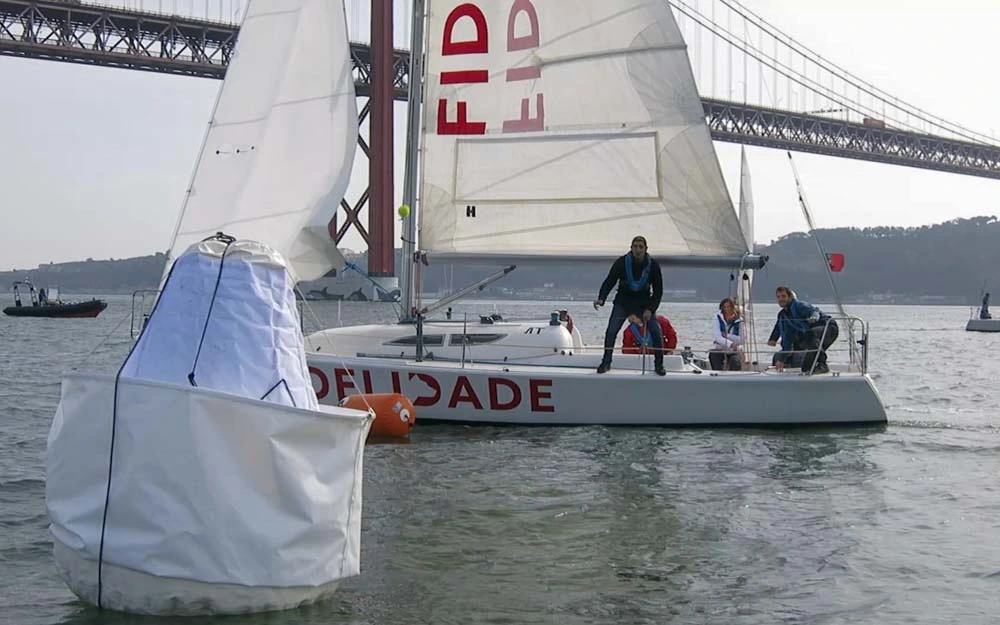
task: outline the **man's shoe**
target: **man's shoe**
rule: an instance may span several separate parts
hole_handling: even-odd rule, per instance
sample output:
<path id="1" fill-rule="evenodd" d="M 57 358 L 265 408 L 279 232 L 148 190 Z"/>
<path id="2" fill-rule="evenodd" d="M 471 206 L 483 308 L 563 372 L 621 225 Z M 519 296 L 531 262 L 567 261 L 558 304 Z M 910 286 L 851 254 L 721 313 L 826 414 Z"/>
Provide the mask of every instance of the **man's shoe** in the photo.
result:
<path id="1" fill-rule="evenodd" d="M 662 364 L 654 369 L 657 376 L 664 376 L 666 375 L 666 371 Z"/>
<path id="2" fill-rule="evenodd" d="M 612 366 L 608 363 L 601 363 L 597 369 L 597 373 L 599 374 L 603 374 L 610 370 Z"/>

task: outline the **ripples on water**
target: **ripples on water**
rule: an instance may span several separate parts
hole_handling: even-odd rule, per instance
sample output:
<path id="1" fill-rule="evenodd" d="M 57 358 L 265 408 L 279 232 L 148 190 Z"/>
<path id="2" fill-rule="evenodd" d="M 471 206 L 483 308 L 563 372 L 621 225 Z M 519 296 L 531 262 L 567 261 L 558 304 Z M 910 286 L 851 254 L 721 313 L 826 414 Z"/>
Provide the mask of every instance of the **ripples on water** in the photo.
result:
<path id="1" fill-rule="evenodd" d="M 966 308 L 851 307 L 873 323 L 872 368 L 891 419 L 888 428 L 777 430 L 700 430 L 419 426 L 408 445 L 373 446 L 366 450 L 362 575 L 347 582 L 334 601 L 304 609 L 236 619 L 250 624 L 580 623 L 993 623 L 1000 612 L 1000 543 L 994 539 L 1000 513 L 996 481 L 1000 443 L 996 413 L 1000 336 L 964 333 Z M 54 574 L 44 506 L 44 443 L 58 399 L 60 372 L 79 361 L 129 312 L 129 298 L 111 298 L 111 306 L 97 320 L 0 319 L 0 338 L 9 353 L 0 363 L 0 623 L 106 625 L 169 622 L 165 620 L 99 613 L 78 603 Z M 128 350 L 127 320 L 83 368 L 112 372 Z M 707 305 L 666 305 L 682 337 L 706 328 L 713 309 Z M 343 318 L 352 323 L 390 320 L 393 310 L 387 305 L 343 304 Z M 582 302 L 568 304 L 589 342 L 600 336 L 604 317 Z M 519 302 L 500 305 L 507 316 L 542 315 L 555 305 Z M 469 303 L 455 307 L 458 317 L 492 311 L 493 303 Z M 325 323 L 336 323 L 337 304 L 314 306 Z M 228 623 L 234 619 L 184 619 L 191 624 Z"/>

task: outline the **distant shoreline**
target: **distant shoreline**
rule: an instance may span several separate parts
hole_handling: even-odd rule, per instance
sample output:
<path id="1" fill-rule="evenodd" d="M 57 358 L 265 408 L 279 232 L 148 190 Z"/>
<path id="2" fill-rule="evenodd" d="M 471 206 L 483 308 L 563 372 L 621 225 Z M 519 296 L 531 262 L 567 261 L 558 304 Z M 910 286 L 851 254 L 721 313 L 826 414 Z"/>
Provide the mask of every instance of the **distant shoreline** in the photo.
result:
<path id="1" fill-rule="evenodd" d="M 994 278 L 992 268 L 1000 266 L 1000 221 L 990 215 L 913 228 L 838 228 L 816 231 L 826 249 L 845 255 L 844 271 L 834 274 L 838 292 L 846 304 L 883 305 L 978 306 L 983 290 L 1000 289 L 1000 278 Z M 130 295 L 135 290 L 154 288 L 163 272 L 167 255 L 160 253 L 142 257 L 39 265 L 36 269 L 0 272 L 0 292 L 10 293 L 10 284 L 27 276 L 39 287 L 58 287 L 62 293 Z M 591 301 L 608 271 L 603 265 L 568 261 L 543 265 L 524 265 L 476 295 L 478 299 L 518 301 Z M 833 300 L 827 273 L 812 236 L 800 232 L 787 235 L 755 251 L 770 257 L 765 267 L 753 274 L 754 293 L 758 301 L 771 301 L 773 289 L 780 284 L 792 287 L 803 300 L 820 302 Z M 663 267 L 665 302 L 716 302 L 735 291 L 738 271 L 670 266 Z M 429 293 L 450 292 L 476 282 L 498 270 L 489 263 L 442 265 L 433 263 L 421 269 L 421 289 Z M 347 297 L 358 290 L 372 298 L 372 285 L 356 271 L 345 270 L 322 279 L 299 284 L 304 295 L 315 289 L 331 296 Z M 367 255 L 349 256 L 349 260 L 363 271 L 367 265 Z M 402 250 L 396 250 L 395 267 L 402 265 Z"/>

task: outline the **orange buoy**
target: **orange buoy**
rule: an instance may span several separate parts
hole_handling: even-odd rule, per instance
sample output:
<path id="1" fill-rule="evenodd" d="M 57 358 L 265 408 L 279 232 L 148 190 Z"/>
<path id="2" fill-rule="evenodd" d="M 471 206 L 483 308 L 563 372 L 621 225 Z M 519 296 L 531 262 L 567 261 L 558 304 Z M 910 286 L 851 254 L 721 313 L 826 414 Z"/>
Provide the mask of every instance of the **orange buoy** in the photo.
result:
<path id="1" fill-rule="evenodd" d="M 376 414 L 369 433 L 369 440 L 374 438 L 383 439 L 399 439 L 408 438 L 410 429 L 415 424 L 415 410 L 411 401 L 404 395 L 397 393 L 380 393 L 376 394 L 355 394 L 346 396 L 339 404 L 344 407 L 366 411 L 370 409 Z"/>

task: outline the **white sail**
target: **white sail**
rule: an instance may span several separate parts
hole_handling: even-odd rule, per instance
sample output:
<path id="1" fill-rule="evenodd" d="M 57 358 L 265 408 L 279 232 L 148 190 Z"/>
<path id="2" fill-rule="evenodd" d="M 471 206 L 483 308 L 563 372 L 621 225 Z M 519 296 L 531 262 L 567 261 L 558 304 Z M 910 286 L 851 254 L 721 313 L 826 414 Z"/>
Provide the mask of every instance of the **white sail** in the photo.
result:
<path id="1" fill-rule="evenodd" d="M 171 262 L 192 244 L 221 231 L 236 238 L 263 241 L 286 257 L 297 280 L 318 278 L 344 261 L 326 229 L 342 198 L 350 177 L 358 130 L 356 105 L 344 6 L 340 0 L 252 0 L 249 5 L 170 248 Z"/>
<path id="2" fill-rule="evenodd" d="M 644 233 L 654 256 L 740 257 L 747 247 L 716 157 L 682 37 L 667 2 L 643 0 L 577 0 L 571 4 L 523 0 L 501 3 L 470 3 L 459 0 L 428 0 L 429 21 L 420 207 L 420 247 L 433 255 L 520 257 L 611 257 L 624 253 L 634 235 Z"/>
<path id="3" fill-rule="evenodd" d="M 744 359 L 749 363 L 757 362 L 757 354 L 755 338 L 755 323 L 753 311 L 753 301 L 751 295 L 754 276 L 754 269 L 744 269 L 741 273 L 737 287 L 737 302 L 742 311 L 744 322 L 743 326 L 746 337 L 744 344 L 748 346 L 744 352 Z M 741 148 L 741 164 L 739 210 L 739 223 L 749 251 L 754 253 L 754 206 L 750 174 L 745 148 Z"/>
<path id="4" fill-rule="evenodd" d="M 740 226 L 744 236 L 748 250 L 753 253 L 755 247 L 754 238 L 755 234 L 754 215 L 754 204 L 752 194 L 752 189 L 751 180 L 745 148 L 741 146 L 741 164 L 739 218 Z"/>

